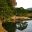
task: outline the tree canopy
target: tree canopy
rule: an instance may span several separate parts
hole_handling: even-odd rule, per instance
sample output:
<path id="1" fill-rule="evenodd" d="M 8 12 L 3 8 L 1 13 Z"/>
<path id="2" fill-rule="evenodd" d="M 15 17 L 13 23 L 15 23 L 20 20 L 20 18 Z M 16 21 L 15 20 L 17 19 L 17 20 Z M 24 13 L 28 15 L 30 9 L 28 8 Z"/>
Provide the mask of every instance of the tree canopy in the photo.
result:
<path id="1" fill-rule="evenodd" d="M 0 0 L 0 16 L 8 17 L 14 15 L 15 13 L 15 11 L 13 10 L 15 10 L 11 4 L 10 4 L 8 0 Z"/>

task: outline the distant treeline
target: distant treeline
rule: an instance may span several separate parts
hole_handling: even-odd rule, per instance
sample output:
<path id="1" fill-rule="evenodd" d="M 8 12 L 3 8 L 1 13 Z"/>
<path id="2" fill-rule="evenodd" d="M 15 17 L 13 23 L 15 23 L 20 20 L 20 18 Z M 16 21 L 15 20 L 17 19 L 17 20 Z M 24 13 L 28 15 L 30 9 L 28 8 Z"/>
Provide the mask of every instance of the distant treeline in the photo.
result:
<path id="1" fill-rule="evenodd" d="M 32 13 L 32 10 L 26 9 L 25 9 L 22 7 L 18 8 L 14 8 L 16 9 L 16 15 L 20 16 L 23 15 L 30 13 Z"/>

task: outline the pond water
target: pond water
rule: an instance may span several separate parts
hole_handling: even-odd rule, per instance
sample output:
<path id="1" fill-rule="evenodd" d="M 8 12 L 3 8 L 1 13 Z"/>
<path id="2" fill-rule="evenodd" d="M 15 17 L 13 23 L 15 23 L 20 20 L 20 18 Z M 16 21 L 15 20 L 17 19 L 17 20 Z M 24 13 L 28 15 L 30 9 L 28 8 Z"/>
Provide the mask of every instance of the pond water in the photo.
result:
<path id="1" fill-rule="evenodd" d="M 2 23 L 3 28 L 4 28 L 9 32 L 14 32 L 12 31 L 18 32 L 32 32 L 32 20 L 27 20 L 26 22 L 24 21 L 19 23 L 17 22 L 16 24 L 9 22 Z M 17 23 L 17 27 L 16 25 Z M 27 24 L 28 24 L 28 25 L 27 26 Z M 15 30 L 16 30 L 17 31 L 15 31 Z"/>
<path id="2" fill-rule="evenodd" d="M 28 24 L 27 28 L 23 30 L 16 29 L 16 32 L 32 32 L 32 20 L 29 20 L 25 22 L 29 22 L 26 24 Z"/>

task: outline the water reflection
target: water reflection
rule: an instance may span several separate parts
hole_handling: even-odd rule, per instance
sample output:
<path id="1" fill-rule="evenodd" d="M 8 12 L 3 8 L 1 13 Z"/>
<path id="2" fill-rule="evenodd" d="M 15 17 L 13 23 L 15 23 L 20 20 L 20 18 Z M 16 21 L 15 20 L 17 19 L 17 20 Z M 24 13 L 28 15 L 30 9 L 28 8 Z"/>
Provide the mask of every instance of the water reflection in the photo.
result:
<path id="1" fill-rule="evenodd" d="M 31 20 L 24 22 L 25 23 L 21 22 L 19 23 L 18 21 L 16 24 L 9 22 L 2 23 L 2 26 L 9 32 L 32 32 L 32 20 Z"/>
<path id="2" fill-rule="evenodd" d="M 6 23 L 2 23 L 2 26 L 9 32 L 15 32 L 16 28 L 16 25 L 14 23 L 10 22 L 4 22 Z"/>
<path id="3" fill-rule="evenodd" d="M 28 24 L 27 23 L 27 22 L 22 23 L 24 22 L 19 22 L 21 23 L 17 23 L 16 26 L 17 29 L 22 30 L 26 29 Z"/>
<path id="4" fill-rule="evenodd" d="M 32 20 L 29 20 L 25 22 L 29 22 L 26 24 L 28 24 L 27 28 L 21 31 L 17 29 L 16 28 L 16 32 L 32 32 Z"/>

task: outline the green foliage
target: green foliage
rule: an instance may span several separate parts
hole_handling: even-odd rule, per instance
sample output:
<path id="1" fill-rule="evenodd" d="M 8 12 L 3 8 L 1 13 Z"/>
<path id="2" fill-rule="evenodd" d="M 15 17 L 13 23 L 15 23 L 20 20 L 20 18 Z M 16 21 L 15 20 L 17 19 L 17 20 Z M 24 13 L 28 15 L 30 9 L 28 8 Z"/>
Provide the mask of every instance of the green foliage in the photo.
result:
<path id="1" fill-rule="evenodd" d="M 8 0 L 0 0 L 0 4 L 1 2 L 0 7 L 0 16 L 8 17 L 16 14 L 15 13 L 13 6 L 11 5 L 10 4 Z"/>
<path id="2" fill-rule="evenodd" d="M 27 14 L 29 12 L 27 10 L 22 7 L 20 8 L 16 8 L 16 14 L 17 16 L 21 16 Z"/>
<path id="3" fill-rule="evenodd" d="M 24 16 L 29 13 L 32 13 L 32 10 L 25 9 L 22 7 L 18 8 L 16 8 L 16 15 L 19 16 Z"/>

